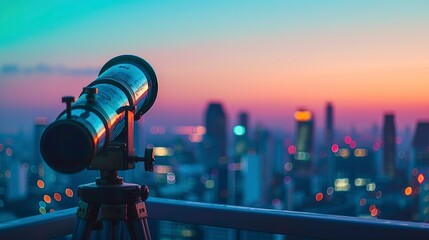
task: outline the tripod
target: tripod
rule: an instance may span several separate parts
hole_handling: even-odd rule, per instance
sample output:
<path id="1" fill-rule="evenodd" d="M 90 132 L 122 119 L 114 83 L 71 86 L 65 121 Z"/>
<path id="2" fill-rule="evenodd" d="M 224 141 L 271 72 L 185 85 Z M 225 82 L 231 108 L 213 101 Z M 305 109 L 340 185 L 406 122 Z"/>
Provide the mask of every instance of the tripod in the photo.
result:
<path id="1" fill-rule="evenodd" d="M 101 239 L 124 239 L 126 232 L 123 228 L 123 222 L 127 226 L 128 238 L 134 240 L 150 240 L 151 238 L 147 220 L 148 215 L 146 210 L 145 201 L 149 194 L 149 188 L 146 186 L 141 187 L 140 185 L 129 183 L 124 183 L 122 179 L 117 175 L 117 171 L 111 171 L 101 170 L 99 179 L 98 177 L 95 183 L 86 184 L 78 186 L 78 196 L 80 197 L 79 206 L 77 212 L 78 221 L 73 236 L 73 240 L 90 239 L 91 231 L 95 229 L 101 229 Z"/>

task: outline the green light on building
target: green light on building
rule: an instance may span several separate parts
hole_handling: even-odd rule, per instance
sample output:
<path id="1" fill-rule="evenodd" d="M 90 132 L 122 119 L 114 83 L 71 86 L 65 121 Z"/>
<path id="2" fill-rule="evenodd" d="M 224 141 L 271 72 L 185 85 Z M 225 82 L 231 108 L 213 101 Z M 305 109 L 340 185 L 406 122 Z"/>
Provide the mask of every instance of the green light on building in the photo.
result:
<path id="1" fill-rule="evenodd" d="M 234 135 L 241 136 L 245 134 L 246 130 L 244 126 L 238 125 L 236 126 L 235 126 L 233 130 L 234 134 Z"/>

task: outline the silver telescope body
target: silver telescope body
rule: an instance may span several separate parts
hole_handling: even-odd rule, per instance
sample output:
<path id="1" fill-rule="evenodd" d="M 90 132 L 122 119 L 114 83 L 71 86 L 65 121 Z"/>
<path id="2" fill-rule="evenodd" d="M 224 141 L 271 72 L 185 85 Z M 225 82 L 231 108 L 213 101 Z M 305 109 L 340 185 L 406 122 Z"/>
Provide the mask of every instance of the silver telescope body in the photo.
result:
<path id="1" fill-rule="evenodd" d="M 144 60 L 136 56 L 130 55 L 122 55 L 112 59 L 103 66 L 97 78 L 84 89 L 76 102 L 72 103 L 72 99 L 62 98 L 67 104 L 67 109 L 62 112 L 53 123 L 46 128 L 41 139 L 41 153 L 46 163 L 54 170 L 64 173 L 76 173 L 88 167 L 93 159 L 113 140 L 121 134 L 126 123 L 126 112 L 125 108 L 134 109 L 134 120 L 137 120 L 153 106 L 157 95 L 158 85 L 155 73 L 151 66 Z"/>

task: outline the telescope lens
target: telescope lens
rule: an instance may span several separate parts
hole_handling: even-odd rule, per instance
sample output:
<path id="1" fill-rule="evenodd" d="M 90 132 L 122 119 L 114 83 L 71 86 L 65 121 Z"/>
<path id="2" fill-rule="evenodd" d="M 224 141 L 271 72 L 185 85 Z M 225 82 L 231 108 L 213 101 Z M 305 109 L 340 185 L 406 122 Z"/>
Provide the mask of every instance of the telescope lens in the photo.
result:
<path id="1" fill-rule="evenodd" d="M 51 168 L 63 173 L 76 173 L 86 168 L 90 163 L 94 156 L 94 145 L 93 140 L 89 132 L 82 126 L 78 123 L 71 121 L 60 121 L 55 122 L 46 129 L 43 134 L 41 140 L 41 152 L 45 161 Z"/>

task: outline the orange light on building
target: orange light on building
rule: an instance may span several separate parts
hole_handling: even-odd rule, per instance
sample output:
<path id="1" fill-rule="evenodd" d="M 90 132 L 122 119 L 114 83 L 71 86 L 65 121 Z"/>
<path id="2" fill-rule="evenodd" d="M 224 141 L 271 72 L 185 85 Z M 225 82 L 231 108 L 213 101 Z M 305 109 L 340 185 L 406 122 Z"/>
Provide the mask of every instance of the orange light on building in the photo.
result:
<path id="1" fill-rule="evenodd" d="M 51 203 L 51 197 L 47 195 L 43 195 L 45 196 L 43 198 L 46 203 Z"/>
<path id="2" fill-rule="evenodd" d="M 69 188 L 68 187 L 65 191 L 66 196 L 71 197 L 69 198 L 73 197 L 74 194 L 73 191 Z"/>
<path id="3" fill-rule="evenodd" d="M 44 187 L 44 181 L 40 180 L 37 181 L 37 186 L 41 189 L 45 188 Z"/>
<path id="4" fill-rule="evenodd" d="M 406 196 L 410 196 L 412 193 L 413 189 L 410 187 L 406 187 L 408 188 L 405 188 L 404 192 Z"/>
<path id="5" fill-rule="evenodd" d="M 423 174 L 419 174 L 417 178 L 417 179 L 420 185 L 421 184 L 422 184 L 425 178 Z"/>
<path id="6" fill-rule="evenodd" d="M 62 198 L 60 194 L 59 193 L 55 193 L 54 195 L 54 199 L 57 201 L 61 201 Z"/>
<path id="7" fill-rule="evenodd" d="M 296 121 L 305 122 L 310 121 L 312 118 L 312 113 L 310 111 L 306 110 L 299 110 L 295 112 L 294 116 Z"/>
<path id="8" fill-rule="evenodd" d="M 376 209 L 376 206 L 373 204 L 371 204 L 369 208 L 370 213 L 371 212 L 375 209 Z"/>
<path id="9" fill-rule="evenodd" d="M 324 196 L 323 197 L 323 193 L 319 193 L 321 192 L 317 193 L 315 197 L 316 201 L 318 201 L 318 202 L 322 200 Z"/>

